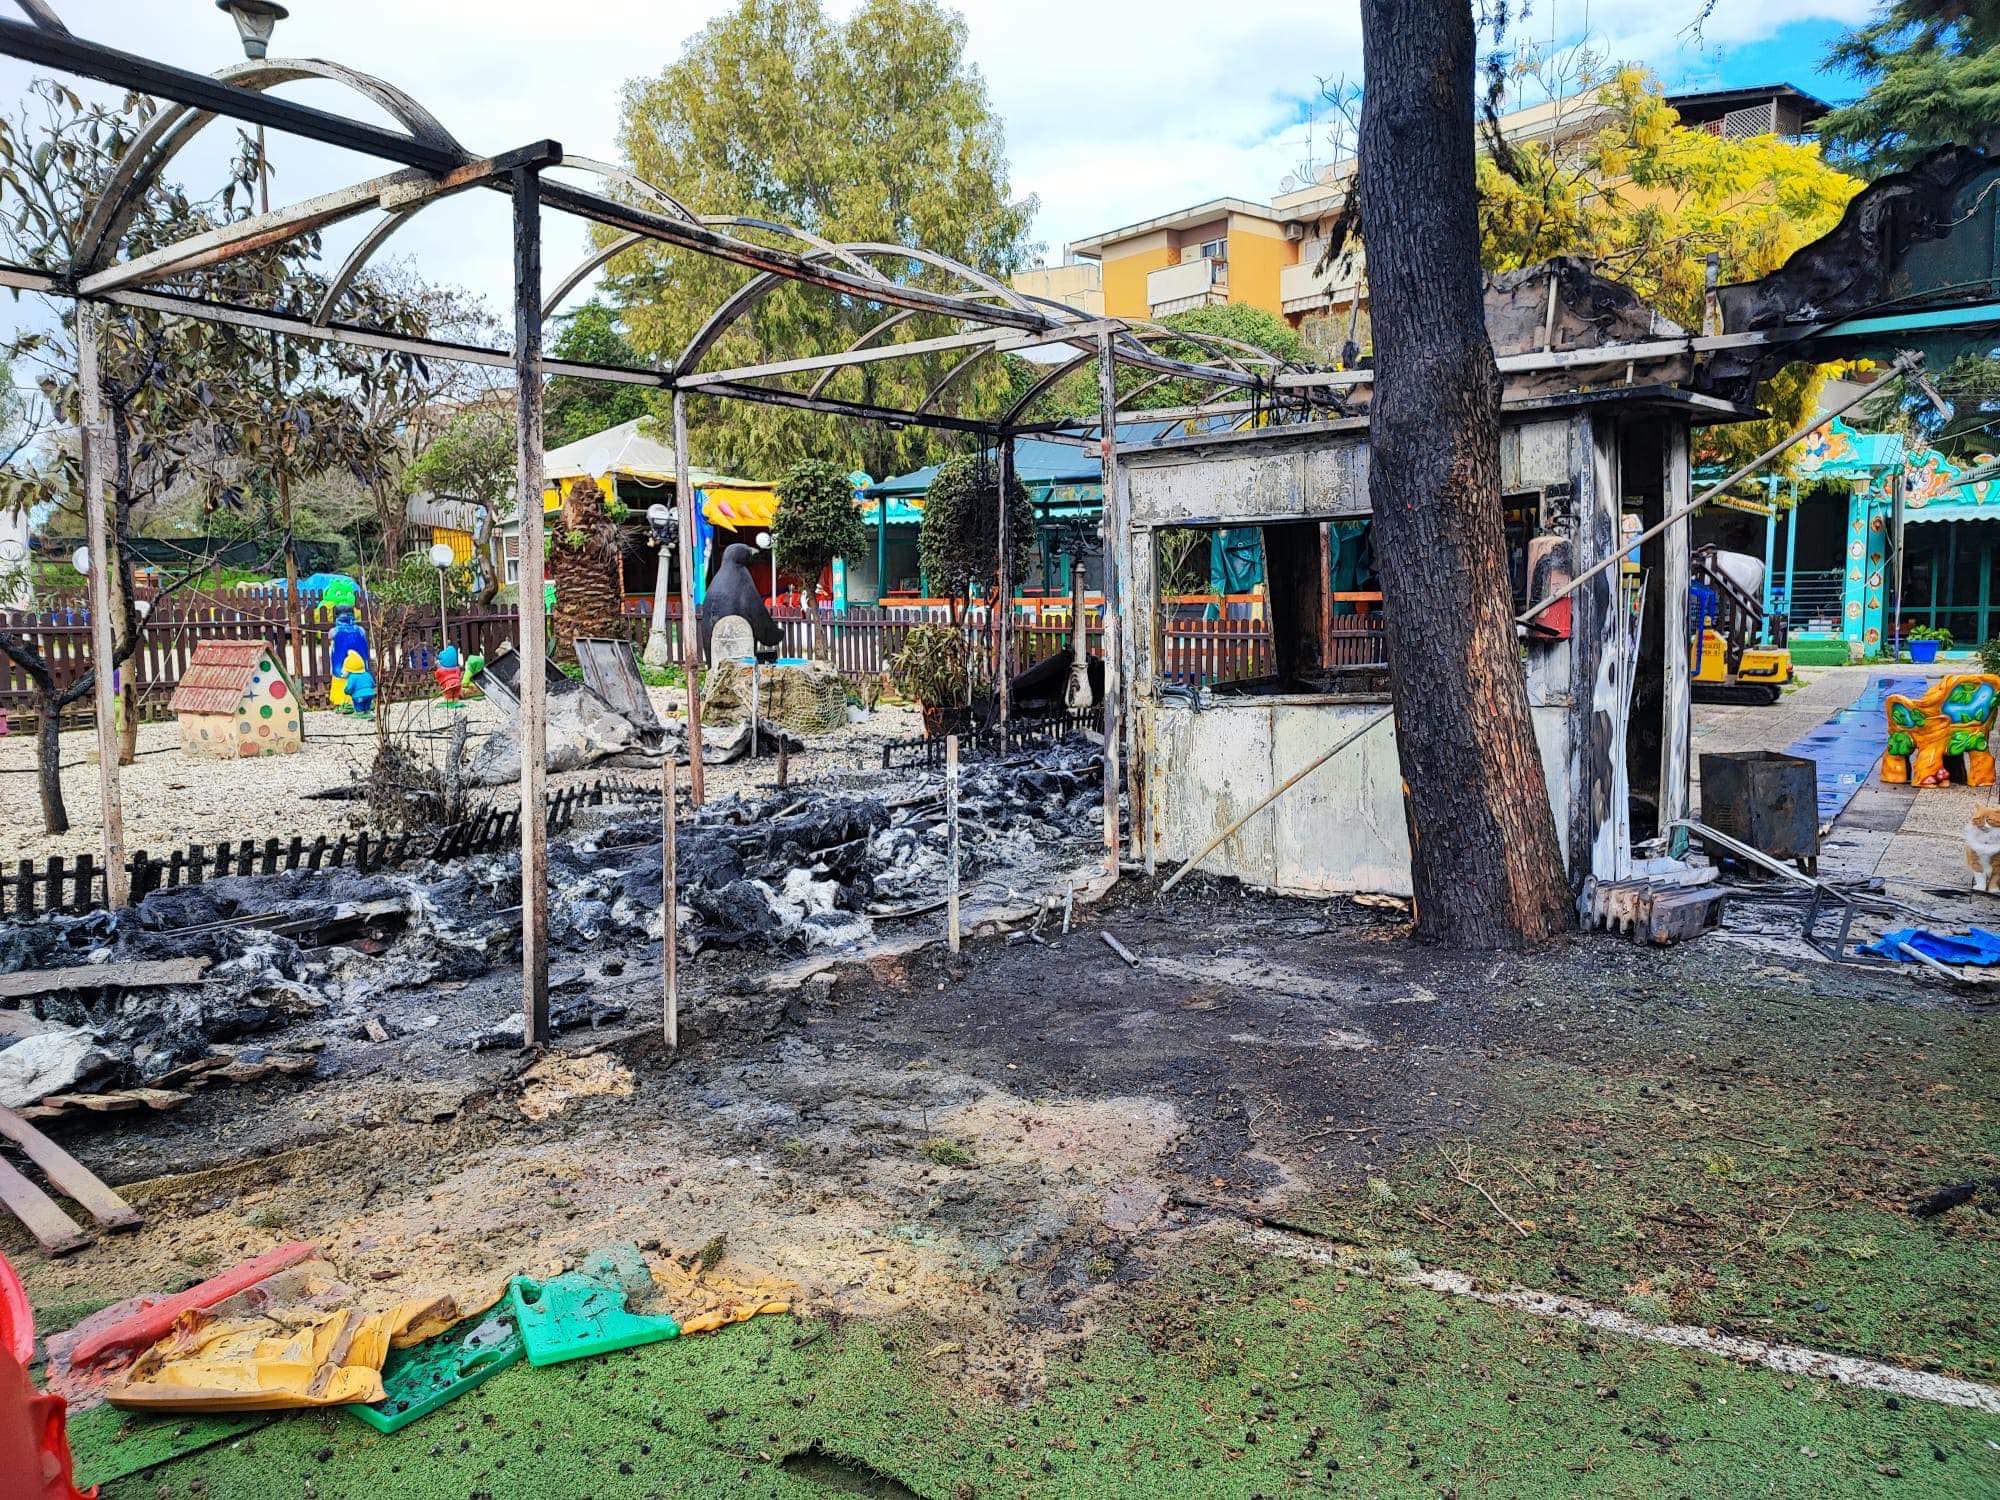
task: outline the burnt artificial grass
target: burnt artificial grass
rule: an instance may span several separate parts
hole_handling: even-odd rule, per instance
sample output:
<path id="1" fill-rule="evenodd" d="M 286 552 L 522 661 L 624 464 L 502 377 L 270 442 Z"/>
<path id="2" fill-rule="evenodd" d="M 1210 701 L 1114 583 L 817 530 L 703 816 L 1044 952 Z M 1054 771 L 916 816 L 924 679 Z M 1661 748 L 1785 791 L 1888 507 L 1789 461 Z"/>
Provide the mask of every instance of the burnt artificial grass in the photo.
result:
<path id="1" fill-rule="evenodd" d="M 337 1412 L 305 1413 L 105 1486 L 105 1497 L 449 1497 L 798 1496 L 827 1494 L 1195 1497 L 1294 1493 L 1547 1495 L 1668 1493 L 1691 1496 L 2000 1493 L 2000 1418 L 1775 1374 L 1232 1247 L 1210 1251 L 1155 1284 L 1125 1289 L 1095 1334 L 1052 1350 L 1041 1392 L 1015 1405 L 970 1392 L 949 1335 L 918 1320 L 870 1324 L 773 1319 L 542 1370 L 520 1364 L 402 1433 L 383 1437 Z"/>
<path id="2" fill-rule="evenodd" d="M 1694 1322 L 1993 1382 L 2000 1370 L 2000 1183 L 1984 1187 L 1972 1203 L 1926 1219 L 1909 1208 L 1942 1184 L 2000 1177 L 2000 1020 L 1956 1007 L 1916 1008 L 1877 1001 L 1734 989 L 1625 997 L 1591 1013 L 1578 1006 L 1564 1020 L 1589 1038 L 1565 1056 L 1501 1054 L 1484 1068 L 1492 1100 L 1476 1130 L 1408 1152 L 1372 1181 L 1320 1195 L 1291 1211 L 1295 1220 L 1360 1245 L 1408 1249 L 1423 1261 L 1507 1283 L 1589 1296 L 1655 1321 Z M 1636 1014 L 1671 1006 L 1677 1017 L 1663 1041 Z"/>

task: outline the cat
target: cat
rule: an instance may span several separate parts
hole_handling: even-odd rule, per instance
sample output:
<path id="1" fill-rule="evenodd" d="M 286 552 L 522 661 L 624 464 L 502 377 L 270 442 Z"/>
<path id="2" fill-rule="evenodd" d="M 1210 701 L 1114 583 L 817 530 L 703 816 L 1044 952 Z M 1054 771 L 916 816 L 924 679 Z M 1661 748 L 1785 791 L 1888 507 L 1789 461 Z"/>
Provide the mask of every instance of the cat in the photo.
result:
<path id="1" fill-rule="evenodd" d="M 1988 807 L 1974 814 L 1962 830 L 1967 865 L 1973 871 L 1972 890 L 1990 894 L 2000 894 L 2000 807 Z"/>

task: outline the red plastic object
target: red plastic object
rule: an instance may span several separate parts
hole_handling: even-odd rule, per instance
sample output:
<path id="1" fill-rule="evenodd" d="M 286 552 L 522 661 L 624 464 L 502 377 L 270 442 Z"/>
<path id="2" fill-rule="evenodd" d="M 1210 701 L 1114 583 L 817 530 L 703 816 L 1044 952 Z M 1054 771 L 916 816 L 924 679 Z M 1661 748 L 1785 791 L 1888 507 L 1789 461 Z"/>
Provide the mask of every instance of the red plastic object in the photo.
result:
<path id="1" fill-rule="evenodd" d="M 78 1345 L 69 1355 L 72 1367 L 86 1366 L 115 1351 L 146 1348 L 166 1335 L 183 1311 L 209 1307 L 252 1286 L 275 1273 L 318 1254 L 316 1246 L 305 1242 L 294 1242 L 274 1248 L 192 1288 L 150 1304 Z"/>
<path id="2" fill-rule="evenodd" d="M 23 1286 L 5 1257 L 0 1255 L 0 1495 L 28 1500 L 94 1500 L 98 1490 L 79 1491 L 74 1487 L 72 1458 L 66 1438 L 66 1402 L 59 1396 L 38 1393 L 28 1373 L 35 1341 L 32 1313 Z"/>

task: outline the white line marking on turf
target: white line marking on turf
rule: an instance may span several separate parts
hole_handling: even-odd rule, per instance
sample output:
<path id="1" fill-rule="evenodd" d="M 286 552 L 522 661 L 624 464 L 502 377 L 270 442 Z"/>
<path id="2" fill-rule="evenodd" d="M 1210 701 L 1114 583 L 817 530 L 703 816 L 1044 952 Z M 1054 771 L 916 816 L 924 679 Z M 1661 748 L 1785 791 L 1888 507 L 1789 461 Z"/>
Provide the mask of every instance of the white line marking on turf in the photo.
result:
<path id="1" fill-rule="evenodd" d="M 1926 1401 L 2000 1414 L 2000 1388 L 1846 1355 L 1715 1332 L 1694 1326 L 1650 1324 L 1616 1309 L 1564 1295 L 1529 1290 L 1483 1291 L 1465 1274 L 1448 1270 L 1424 1270 L 1402 1275 L 1384 1275 L 1354 1261 L 1302 1234 L 1260 1226 L 1244 1233 L 1247 1242 L 1275 1254 L 1432 1291 L 1647 1341 L 1758 1365 L 1786 1374 L 1810 1376 Z"/>

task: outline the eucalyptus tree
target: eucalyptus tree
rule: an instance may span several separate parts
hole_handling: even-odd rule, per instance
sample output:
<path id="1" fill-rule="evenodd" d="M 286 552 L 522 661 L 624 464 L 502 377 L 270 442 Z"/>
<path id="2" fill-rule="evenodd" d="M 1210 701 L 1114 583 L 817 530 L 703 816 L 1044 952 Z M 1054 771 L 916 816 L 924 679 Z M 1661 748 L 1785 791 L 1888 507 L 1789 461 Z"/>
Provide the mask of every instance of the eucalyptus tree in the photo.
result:
<path id="1" fill-rule="evenodd" d="M 1025 262 L 1033 199 L 1017 200 L 1009 188 L 1002 127 L 980 74 L 967 60 L 964 18 L 928 0 L 869 0 L 839 19 L 815 0 L 743 0 L 700 31 L 661 73 L 625 85 L 620 140 L 626 164 L 700 212 L 751 216 L 795 226 L 831 241 L 912 246 L 953 258 L 1002 283 Z M 739 402 L 692 400 L 688 413 L 703 463 L 753 474 L 779 474 L 802 458 L 835 456 L 883 475 L 938 457 L 929 431 L 872 424 L 862 433 L 824 416 Z M 744 281 L 741 268 L 649 242 L 620 254 L 609 266 L 607 291 L 631 345 L 650 362 L 676 357 L 711 311 Z M 788 282 L 772 288 L 710 352 L 711 368 L 842 349 L 885 316 L 880 306 Z M 825 395 L 881 405 L 914 405 L 964 353 L 954 352 L 845 369 L 826 385 Z M 991 411 L 1008 385 L 1001 359 L 985 359 L 941 396 L 943 410 Z M 873 258 L 876 268 L 910 284 L 968 290 L 920 259 Z M 959 331 L 941 320 L 916 316 L 890 336 L 911 339 Z M 797 251 L 800 242 L 744 227 L 737 232 Z"/>

